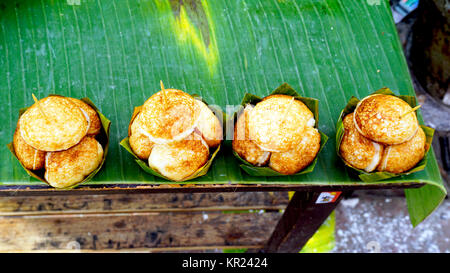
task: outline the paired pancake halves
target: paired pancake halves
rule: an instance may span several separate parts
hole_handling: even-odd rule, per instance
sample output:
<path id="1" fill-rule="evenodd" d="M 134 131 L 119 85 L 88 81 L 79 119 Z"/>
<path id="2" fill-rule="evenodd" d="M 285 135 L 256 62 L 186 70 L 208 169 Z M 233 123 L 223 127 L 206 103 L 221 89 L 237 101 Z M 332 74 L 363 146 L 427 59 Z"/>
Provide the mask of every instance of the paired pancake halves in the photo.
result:
<path id="1" fill-rule="evenodd" d="M 415 111 L 411 112 L 412 109 L 410 105 L 401 99 L 391 95 L 376 94 L 367 97 L 359 102 L 354 112 L 354 123 L 359 132 L 366 137 L 382 144 L 388 145 L 399 144 L 410 140 L 416 133 L 419 127 Z"/>
<path id="2" fill-rule="evenodd" d="M 26 111 L 19 119 L 19 131 L 22 137 L 27 144 L 38 150 L 45 151 L 58 151 L 65 150 L 79 143 L 86 134 L 89 127 L 89 122 L 87 117 L 77 105 L 67 98 L 60 96 L 50 96 L 40 100 L 29 108 Z"/>
<path id="3" fill-rule="evenodd" d="M 100 133 L 102 125 L 98 114 L 93 108 L 81 100 L 62 96 L 52 95 L 36 102 L 23 113 L 19 119 L 13 138 L 13 146 L 16 156 L 25 168 L 33 171 L 45 168 L 44 178 L 51 186 L 59 188 L 69 187 L 81 181 L 99 166 L 103 157 L 103 149 L 101 145 L 94 137 Z"/>
<path id="4" fill-rule="evenodd" d="M 247 104 L 238 118 L 234 130 L 234 138 L 232 144 L 233 150 L 243 159 L 255 166 L 267 166 L 282 174 L 289 175 L 297 173 L 307 167 L 315 158 L 320 148 L 321 137 L 317 129 L 314 128 L 315 122 L 314 115 L 303 102 L 287 95 L 272 95 L 265 98 L 254 106 Z"/>
<path id="5" fill-rule="evenodd" d="M 30 170 L 38 170 L 44 167 L 45 160 L 45 156 L 46 152 L 35 149 L 26 143 L 21 136 L 19 132 L 19 127 L 17 127 L 14 134 L 13 139 L 13 146 L 15 153 L 17 157 L 24 167 Z"/>
<path id="6" fill-rule="evenodd" d="M 209 149 L 219 146 L 223 138 L 223 131 L 221 122 L 205 103 L 180 90 L 172 89 L 165 89 L 154 94 L 145 102 L 140 111 L 130 123 L 129 136 L 129 143 L 132 150 L 140 159 L 148 162 L 149 167 L 171 180 L 182 181 L 190 176 L 207 163 L 210 155 Z"/>
<path id="7" fill-rule="evenodd" d="M 234 137 L 232 143 L 232 147 L 235 152 L 242 158 L 253 165 L 257 166 L 261 166 L 266 165 L 269 160 L 270 156 L 270 152 L 262 150 L 259 146 L 254 143 L 250 138 L 248 130 L 248 114 L 253 108 L 253 106 L 249 104 L 244 109 L 242 113 L 238 118 L 234 130 Z"/>
<path id="8" fill-rule="evenodd" d="M 426 137 L 424 132 L 418 123 L 417 116 L 410 105 L 396 96 L 377 94 L 366 97 L 358 103 L 354 112 L 345 116 L 343 120 L 344 132 L 339 151 L 341 156 L 347 164 L 367 172 L 378 171 L 384 171 L 398 174 L 403 173 L 411 169 L 424 157 L 426 149 Z"/>
<path id="9" fill-rule="evenodd" d="M 81 142 L 68 150 L 56 152 L 47 152 L 45 159 L 45 178 L 52 187 L 61 188 L 69 187 L 81 181 L 98 167 L 102 160 L 103 154 L 103 149 L 101 145 L 94 137 L 86 136 Z"/>
<path id="10" fill-rule="evenodd" d="M 186 138 L 182 140 L 173 142 L 166 144 L 158 144 L 154 146 L 148 159 L 148 165 L 163 175 L 175 181 L 180 181 L 191 175 L 206 163 L 209 157 L 209 147 L 199 134 L 194 132 Z"/>
<path id="11" fill-rule="evenodd" d="M 377 143 L 363 136 L 356 128 L 353 121 L 353 113 L 346 115 L 343 121 L 344 129 L 344 133 L 340 147 L 340 153 L 346 162 L 356 168 L 364 170 L 368 172 L 374 171 L 380 162 L 383 152 L 384 146 Z"/>
<path id="12" fill-rule="evenodd" d="M 307 126 L 314 126 L 315 122 L 312 112 L 300 101 L 291 96 L 285 95 L 273 95 L 267 97 L 260 102 L 250 111 L 248 124 L 249 128 L 249 137 L 262 149 L 271 152 L 283 152 L 291 150 L 300 141 Z"/>

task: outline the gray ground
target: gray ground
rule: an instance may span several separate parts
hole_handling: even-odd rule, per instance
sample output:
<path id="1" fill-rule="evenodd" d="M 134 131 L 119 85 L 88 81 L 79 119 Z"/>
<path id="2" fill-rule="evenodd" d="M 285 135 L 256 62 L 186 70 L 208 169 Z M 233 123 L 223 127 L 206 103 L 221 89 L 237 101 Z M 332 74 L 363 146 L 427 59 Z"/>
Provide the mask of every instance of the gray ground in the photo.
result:
<path id="1" fill-rule="evenodd" d="M 344 200 L 336 210 L 336 246 L 333 252 L 391 252 L 395 253 L 404 252 L 450 252 L 450 200 L 446 199 L 432 215 L 414 229 L 410 223 L 405 199 L 401 191 L 370 191 L 366 192 L 355 192 L 352 197 Z M 422 114 L 427 125 L 436 129 L 436 135 L 433 144 L 438 160 L 440 160 L 441 147 L 438 140 L 438 136 L 450 136 L 450 108 L 427 94 L 412 75 L 418 100 L 422 107 Z M 405 47 L 407 58 L 408 56 L 408 34 L 413 20 L 406 20 L 397 25 L 400 37 Z M 441 168 L 441 172 L 448 190 L 450 185 L 449 174 Z"/>
<path id="2" fill-rule="evenodd" d="M 335 232 L 336 246 L 333 252 L 386 252 L 390 253 L 433 252 L 431 253 L 441 252 L 450 253 L 450 201 L 446 200 L 431 216 L 414 229 L 410 223 L 405 199 L 403 197 L 361 194 L 351 198 L 343 200 L 336 211 L 336 228 Z"/>

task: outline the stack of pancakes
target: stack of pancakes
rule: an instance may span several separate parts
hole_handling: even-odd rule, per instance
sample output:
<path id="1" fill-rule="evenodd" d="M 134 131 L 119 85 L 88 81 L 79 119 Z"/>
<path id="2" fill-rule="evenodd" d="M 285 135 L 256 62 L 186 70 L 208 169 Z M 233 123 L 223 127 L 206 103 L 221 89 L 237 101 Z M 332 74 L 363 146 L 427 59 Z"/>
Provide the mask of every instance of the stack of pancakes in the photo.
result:
<path id="1" fill-rule="evenodd" d="M 424 156 L 426 151 L 426 137 L 424 132 L 418 123 L 416 114 L 408 103 L 393 95 L 375 94 L 365 98 L 358 103 L 353 113 L 346 115 L 343 120 L 344 133 L 340 147 L 340 154 L 345 161 L 350 165 L 356 168 L 369 172 L 376 170 L 394 173 L 402 173 L 407 171 L 414 167 Z"/>
<path id="2" fill-rule="evenodd" d="M 52 95 L 38 101 L 30 107 L 20 116 L 13 138 L 13 145 L 15 154 L 25 168 L 34 171 L 45 168 L 44 178 L 51 186 L 59 188 L 69 187 L 81 181 L 99 166 L 103 157 L 103 149 L 101 145 L 94 137 L 101 132 L 101 123 L 97 112 L 90 106 L 81 100 L 67 97 Z"/>
<path id="3" fill-rule="evenodd" d="M 223 137 L 222 124 L 216 116 L 205 103 L 180 90 L 172 89 L 164 89 L 154 94 L 144 103 L 139 113 L 132 118 L 129 129 L 129 144 L 134 153 L 141 159 L 147 161 L 150 167 L 168 179 L 176 181 L 182 181 L 194 173 L 208 162 L 211 148 L 218 147 Z"/>
<path id="4" fill-rule="evenodd" d="M 237 120 L 234 130 L 234 136 L 232 144 L 233 150 L 242 158 L 254 166 L 268 166 L 279 173 L 288 175 L 297 173 L 309 165 L 315 158 L 320 148 L 321 139 L 320 134 L 316 128 L 314 128 L 315 122 L 314 115 L 303 102 L 288 95 L 272 95 L 265 98 L 255 105 L 247 104 Z"/>

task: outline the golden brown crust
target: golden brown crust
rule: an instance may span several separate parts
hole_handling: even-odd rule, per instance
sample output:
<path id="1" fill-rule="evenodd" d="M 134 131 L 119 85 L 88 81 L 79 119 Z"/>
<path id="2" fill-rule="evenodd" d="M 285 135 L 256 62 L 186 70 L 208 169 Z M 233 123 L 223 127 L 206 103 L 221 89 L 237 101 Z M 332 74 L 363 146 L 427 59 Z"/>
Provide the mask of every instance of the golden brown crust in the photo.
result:
<path id="1" fill-rule="evenodd" d="M 374 141 L 389 145 L 402 143 L 412 138 L 417 131 L 418 127 L 417 117 L 415 112 L 405 115 L 403 115 L 412 109 L 409 104 L 401 99 L 391 95 L 385 95 L 379 94 L 368 96 L 359 102 L 355 111 L 354 121 L 359 132 L 366 137 Z"/>
<path id="2" fill-rule="evenodd" d="M 223 131 L 221 123 L 217 117 L 209 108 L 206 104 L 201 101 L 196 99 L 195 101 L 196 103 L 197 111 L 200 111 L 197 127 L 200 132 L 201 132 L 202 136 L 210 148 L 217 147 L 221 142 L 223 138 Z"/>
<path id="3" fill-rule="evenodd" d="M 48 151 L 58 151 L 67 149 L 79 143 L 86 134 L 88 127 L 88 122 L 81 109 L 67 98 L 60 96 L 49 96 L 38 101 L 39 106 L 35 103 L 20 117 L 19 121 L 20 129 L 20 133 L 25 142 L 37 150 Z M 41 108 L 45 115 L 41 114 Z"/>
<path id="4" fill-rule="evenodd" d="M 414 167 L 425 155 L 426 135 L 420 126 L 419 129 L 414 137 L 410 140 L 404 143 L 396 145 L 392 145 L 385 148 L 381 162 L 377 169 L 380 171 L 385 171 L 395 173 L 402 173 L 407 171 Z"/>
<path id="5" fill-rule="evenodd" d="M 194 98 L 188 94 L 180 90 L 170 89 L 166 89 L 164 94 L 162 91 L 156 93 L 149 98 L 144 104 L 141 111 L 142 119 L 142 128 L 149 137 L 152 142 L 162 144 L 177 140 L 183 139 L 192 133 L 196 125 L 200 112 L 196 110 Z"/>
<path id="6" fill-rule="evenodd" d="M 140 114 L 138 114 L 132 122 L 130 129 L 129 143 L 131 148 L 136 155 L 141 159 L 146 160 L 149 158 L 154 143 L 152 143 L 148 137 L 141 132 L 142 124 L 142 120 L 140 116 Z"/>
<path id="7" fill-rule="evenodd" d="M 369 172 L 374 170 L 381 160 L 381 156 L 383 151 L 383 146 L 376 143 L 365 137 L 359 133 L 354 124 L 353 119 L 353 112 L 344 117 L 343 121 L 344 129 L 344 133 L 340 147 L 340 154 L 345 161 L 352 166 L 358 169 L 365 170 Z"/>
<path id="8" fill-rule="evenodd" d="M 269 167 L 283 174 L 289 175 L 294 174 L 302 170 L 309 165 L 315 158 L 320 148 L 320 144 L 321 138 L 320 134 L 317 129 L 311 127 L 307 127 L 301 141 L 290 151 L 279 153 L 273 152 L 270 157 Z"/>
<path id="9" fill-rule="evenodd" d="M 13 138 L 13 143 L 14 151 L 19 160 L 23 165 L 26 168 L 30 170 L 36 170 L 40 169 L 44 167 L 45 159 L 45 152 L 37 150 L 32 147 L 25 142 L 20 135 L 19 131 L 17 126 Z"/>
<path id="10" fill-rule="evenodd" d="M 262 150 L 269 151 L 282 152 L 291 150 L 300 141 L 306 127 L 313 121 L 314 117 L 312 113 L 305 104 L 291 96 L 283 95 L 273 95 L 265 98 L 255 106 L 255 108 L 250 112 L 249 119 L 249 127 L 250 139 L 254 141 Z"/>
<path id="11" fill-rule="evenodd" d="M 177 181 L 183 180 L 194 173 L 208 161 L 209 155 L 209 148 L 200 135 L 193 133 L 186 138 L 180 141 L 176 141 L 166 144 L 156 144 L 154 145 L 148 160 L 149 166 L 156 170 L 163 175 L 170 179 Z"/>
<path id="12" fill-rule="evenodd" d="M 103 154 L 102 146 L 96 141 L 94 137 L 86 136 L 79 144 L 69 149 L 64 151 L 47 153 L 45 165 L 46 170 L 45 177 L 48 183 L 54 187 L 60 188 L 69 187 L 81 181 L 99 166 L 102 160 Z"/>
<path id="13" fill-rule="evenodd" d="M 261 166 L 266 165 L 268 161 L 270 156 L 270 152 L 264 151 L 251 141 L 249 137 L 248 126 L 248 113 L 254 107 L 248 105 L 244 110 L 240 116 L 239 116 L 234 129 L 234 137 L 232 143 L 232 147 L 235 152 L 242 158 L 253 165 L 257 166 Z"/>
<path id="14" fill-rule="evenodd" d="M 96 135 L 100 133 L 101 127 L 101 122 L 99 117 L 96 111 L 89 105 L 83 101 L 75 98 L 68 98 L 75 104 L 86 112 L 89 118 L 89 123 L 90 125 L 88 130 L 87 135 Z"/>

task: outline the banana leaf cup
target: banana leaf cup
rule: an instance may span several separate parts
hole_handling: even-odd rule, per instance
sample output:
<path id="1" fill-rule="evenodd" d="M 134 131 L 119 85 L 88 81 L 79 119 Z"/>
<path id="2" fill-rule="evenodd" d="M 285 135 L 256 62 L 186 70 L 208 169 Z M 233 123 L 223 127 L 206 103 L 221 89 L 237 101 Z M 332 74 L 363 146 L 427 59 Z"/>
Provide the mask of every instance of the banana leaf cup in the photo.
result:
<path id="1" fill-rule="evenodd" d="M 68 187 L 58 188 L 59 189 L 72 189 L 79 185 L 92 179 L 100 170 L 105 162 L 108 151 L 109 146 L 109 142 L 110 120 L 106 118 L 89 98 L 83 98 L 79 100 L 84 102 L 93 108 L 97 113 L 100 119 L 101 125 L 101 129 L 99 134 L 94 137 L 101 145 L 103 149 L 103 156 L 101 162 L 98 167 L 87 176 L 81 181 Z M 13 142 L 6 145 L 10 151 L 20 164 L 27 173 L 34 178 L 47 184 L 50 185 L 44 178 L 45 169 L 42 169 L 34 171 L 26 168 L 18 158 L 14 150 Z M 26 107 L 19 110 L 19 118 L 26 110 L 30 107 Z M 58 95 L 52 94 L 52 96 L 60 96 Z"/>
<path id="2" fill-rule="evenodd" d="M 121 141 L 120 145 L 131 154 L 133 155 L 134 159 L 141 169 L 148 173 L 172 182 L 182 182 L 194 179 L 207 174 L 208 170 L 212 165 L 214 159 L 217 155 L 220 149 L 222 144 L 220 144 L 215 148 L 210 148 L 210 153 L 208 161 L 201 167 L 192 174 L 182 180 L 174 180 L 167 177 L 163 175 L 156 170 L 150 167 L 147 162 L 139 158 L 133 151 L 130 145 L 129 141 L 129 137 L 131 133 L 131 125 L 134 120 L 141 110 L 142 106 L 137 106 L 139 107 L 135 107 L 129 124 L 128 132 L 128 136 Z M 202 101 L 214 112 L 222 114 L 222 119 L 218 119 L 224 124 L 223 120 L 224 114 L 221 110 L 216 108 L 209 105 L 199 96 L 194 94 L 193 97 Z"/>
<path id="3" fill-rule="evenodd" d="M 317 99 L 300 96 L 289 84 L 284 83 L 267 95 L 286 95 L 293 96 L 294 98 L 303 102 L 314 115 L 315 123 L 314 128 L 318 129 L 319 115 L 319 108 Z M 284 176 L 289 175 L 278 172 L 267 166 L 254 166 L 241 157 L 233 149 L 232 154 L 243 164 L 240 164 L 240 168 L 248 174 L 252 176 Z M 263 99 L 253 94 L 246 93 L 238 109 L 227 122 L 229 128 L 233 128 L 237 121 L 238 116 L 241 114 L 247 104 L 255 105 Z M 312 172 L 314 169 L 319 155 L 329 138 L 324 133 L 318 130 L 321 138 L 319 151 L 313 161 L 305 168 L 294 174 L 288 174 L 291 176 L 297 176 Z"/>
<path id="4" fill-rule="evenodd" d="M 346 115 L 352 113 L 360 100 L 356 97 L 352 96 L 343 110 L 342 110 L 336 125 L 336 152 L 346 166 L 350 169 L 364 182 L 372 182 L 384 180 L 395 177 L 406 175 L 424 170 L 426 166 L 428 153 L 430 148 L 434 133 L 434 129 L 431 128 L 424 125 L 420 125 L 424 132 L 426 137 L 425 148 L 425 155 L 413 168 L 403 173 L 393 173 L 385 171 L 379 172 L 381 171 L 368 172 L 354 167 L 345 161 L 340 154 L 340 147 L 344 134 L 343 120 Z M 398 97 L 409 104 L 413 108 L 417 106 L 416 100 L 414 96 L 397 95 L 388 88 L 385 87 L 378 90 L 371 94 L 372 95 L 376 94 L 391 95 Z"/>

